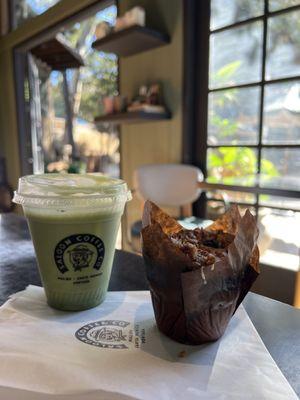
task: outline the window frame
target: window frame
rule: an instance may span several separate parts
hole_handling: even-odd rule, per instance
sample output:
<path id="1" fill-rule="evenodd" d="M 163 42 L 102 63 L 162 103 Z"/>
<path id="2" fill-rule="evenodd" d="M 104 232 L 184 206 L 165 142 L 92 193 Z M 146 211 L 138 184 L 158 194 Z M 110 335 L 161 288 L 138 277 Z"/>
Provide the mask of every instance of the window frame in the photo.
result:
<path id="1" fill-rule="evenodd" d="M 12 52 L 14 63 L 14 80 L 16 108 L 16 115 L 18 130 L 20 175 L 28 175 L 33 173 L 33 155 L 32 151 L 31 124 L 29 104 L 24 95 L 24 87 L 28 85 L 28 67 L 27 56 L 31 49 L 47 40 L 51 38 L 61 30 L 71 26 L 75 23 L 91 16 L 100 9 L 105 8 L 112 4 L 116 4 L 118 9 L 118 0 L 86 0 L 90 4 L 83 5 L 81 9 L 73 12 L 68 16 L 50 26 L 40 30 L 38 34 L 32 35 L 26 40 L 12 48 Z M 11 35 L 16 35 L 20 31 L 24 30 L 30 24 L 36 20 L 40 20 L 49 14 L 54 12 L 65 5 L 66 0 L 61 0 L 42 14 L 36 16 L 17 27 L 15 31 L 11 32 Z M 120 85 L 118 80 L 117 85 Z"/>
<path id="2" fill-rule="evenodd" d="M 268 11 L 268 0 L 264 0 L 264 15 L 254 17 L 215 29 L 210 30 L 210 0 L 199 1 L 195 0 L 186 0 L 184 4 L 184 41 L 185 49 L 184 72 L 184 79 L 183 130 L 183 161 L 198 166 L 202 171 L 206 180 L 207 174 L 207 152 L 208 148 L 231 147 L 257 148 L 257 167 L 256 176 L 261 172 L 261 155 L 264 148 L 300 148 L 300 144 L 262 144 L 265 86 L 274 83 L 290 82 L 296 80 L 300 80 L 300 75 L 269 80 L 265 79 L 267 48 L 267 29 L 268 18 L 300 10 L 300 4 L 272 12 Z M 213 89 L 209 88 L 209 50 L 210 35 L 239 27 L 257 21 L 263 21 L 262 54 L 262 65 L 260 78 L 257 82 L 227 86 Z M 208 131 L 208 94 L 229 89 L 248 88 L 246 87 L 260 87 L 259 121 L 258 128 L 258 145 L 207 145 Z M 266 208 L 282 210 L 287 210 L 287 208 L 264 205 L 259 205 L 259 195 L 263 194 L 300 199 L 300 191 L 275 188 L 260 187 L 258 183 L 253 186 L 244 186 L 205 182 L 202 187 L 206 190 L 226 190 L 236 192 L 253 193 L 256 197 L 255 203 L 238 202 L 238 204 L 254 207 L 257 215 L 259 208 Z M 193 207 L 194 214 L 199 217 L 205 217 L 207 197 L 203 193 Z M 288 208 L 292 211 L 299 212 L 299 210 Z"/>

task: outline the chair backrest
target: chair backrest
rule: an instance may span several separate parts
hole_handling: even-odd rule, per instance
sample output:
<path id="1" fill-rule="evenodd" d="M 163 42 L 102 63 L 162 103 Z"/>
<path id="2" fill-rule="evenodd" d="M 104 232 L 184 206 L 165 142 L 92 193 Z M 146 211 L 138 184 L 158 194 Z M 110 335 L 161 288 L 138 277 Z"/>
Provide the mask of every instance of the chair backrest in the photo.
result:
<path id="1" fill-rule="evenodd" d="M 201 191 L 196 183 L 203 181 L 203 175 L 200 169 L 193 166 L 181 164 L 152 164 L 148 165 L 142 165 L 135 171 L 134 180 L 135 188 L 139 197 L 140 197 L 144 200 L 148 199 L 162 206 L 182 206 L 194 202 L 199 196 Z"/>

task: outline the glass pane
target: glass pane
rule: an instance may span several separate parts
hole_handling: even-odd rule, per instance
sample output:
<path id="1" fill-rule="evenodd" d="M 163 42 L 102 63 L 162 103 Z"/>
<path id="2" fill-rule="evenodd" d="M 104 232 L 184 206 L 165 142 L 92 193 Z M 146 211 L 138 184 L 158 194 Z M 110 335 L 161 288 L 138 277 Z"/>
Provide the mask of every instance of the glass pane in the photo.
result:
<path id="1" fill-rule="evenodd" d="M 258 144 L 258 138 L 259 113 L 260 95 L 260 87 L 252 87 L 254 88 L 232 89 L 209 93 L 209 100 L 208 137 L 208 144 L 212 145 L 241 144 Z"/>
<path id="2" fill-rule="evenodd" d="M 209 148 L 207 154 L 207 164 L 208 176 L 207 181 L 211 183 L 219 183 L 233 185 L 240 185 L 251 186 L 255 184 L 255 175 L 257 168 L 257 154 L 256 149 L 236 147 L 220 147 L 215 149 Z"/>
<path id="3" fill-rule="evenodd" d="M 14 0 L 13 5 L 14 20 L 15 28 L 21 25 L 25 21 L 43 13 L 60 1 L 61 0 Z"/>
<path id="4" fill-rule="evenodd" d="M 241 21 L 246 20 L 250 18 L 259 16 L 263 14 L 264 10 L 264 0 L 234 0 L 236 1 L 228 0 L 211 0 L 211 14 L 210 29 L 212 30 L 216 29 Z"/>
<path id="5" fill-rule="evenodd" d="M 293 6 L 300 5 L 300 0 L 269 0 L 269 11 L 271 11 L 271 12 L 286 8 Z"/>
<path id="6" fill-rule="evenodd" d="M 207 201 L 207 205 L 206 214 L 207 218 L 211 220 L 216 220 L 220 215 L 224 214 L 225 211 L 224 204 L 218 201 L 209 200 L 211 201 Z M 244 206 L 239 205 L 239 210 L 242 217 L 248 208 L 253 215 L 256 215 L 255 209 L 254 207 L 250 207 Z"/>
<path id="7" fill-rule="evenodd" d="M 94 34 L 96 25 L 104 20 L 113 24 L 117 15 L 117 9 L 115 5 L 98 11 L 91 17 L 76 23 L 63 33 L 70 43 L 84 54 L 85 64 L 80 70 L 67 70 L 67 80 L 70 97 L 75 100 L 70 104 L 74 117 L 71 132 L 66 130 L 67 113 L 66 100 L 63 90 L 64 82 L 62 73 L 57 71 L 51 71 L 43 64 L 39 63 L 39 86 L 41 98 L 42 132 L 42 146 L 46 172 L 60 172 L 64 171 L 75 172 L 101 172 L 115 177 L 119 177 L 119 164 L 120 160 L 118 127 L 110 124 L 99 126 L 94 123 L 94 117 L 101 112 L 101 100 L 104 96 L 117 94 L 117 80 L 118 72 L 117 59 L 115 55 L 99 52 L 92 49 L 91 43 L 95 38 Z"/>
<path id="8" fill-rule="evenodd" d="M 222 199 L 222 197 L 224 197 L 226 201 L 230 202 L 231 203 L 241 203 L 239 202 L 254 204 L 256 200 L 256 196 L 254 195 L 255 194 L 242 192 L 226 191 L 223 190 L 221 191 L 216 190 L 212 192 L 206 192 L 207 197 L 210 199 Z"/>
<path id="9" fill-rule="evenodd" d="M 267 48 L 266 71 L 266 80 L 299 75 L 300 75 L 300 10 L 298 10 L 270 18 L 269 17 L 268 24 Z"/>
<path id="10" fill-rule="evenodd" d="M 225 210 L 224 204 L 222 202 L 216 201 L 207 201 L 206 216 L 208 219 L 212 220 L 216 220 L 220 215 L 224 214 Z"/>
<path id="11" fill-rule="evenodd" d="M 271 265 L 296 271 L 299 269 L 299 255 L 300 237 L 299 233 L 300 219 L 300 213 L 296 212 L 280 210 L 273 210 L 266 208 L 261 208 L 259 211 L 259 218 L 258 218 L 260 233 L 259 239 L 260 257 L 260 262 Z"/>
<path id="12" fill-rule="evenodd" d="M 245 214 L 246 210 L 249 210 L 254 217 L 256 215 L 256 211 L 254 207 L 249 206 L 239 205 L 239 211 L 242 217 Z"/>
<path id="13" fill-rule="evenodd" d="M 300 144 L 300 81 L 294 81 L 277 84 L 270 84 L 265 86 L 264 112 L 263 143 L 268 144 Z"/>
<path id="14" fill-rule="evenodd" d="M 264 195 L 260 195 L 259 198 L 259 204 L 262 205 L 277 207 L 289 209 L 298 210 L 300 211 L 300 199 L 291 198 L 276 196 Z"/>
<path id="15" fill-rule="evenodd" d="M 210 88 L 223 87 L 246 83 L 259 81 L 261 77 L 262 39 L 262 21 L 250 23 L 240 27 L 213 34 L 210 37 L 210 56 L 209 79 L 209 84 Z"/>
<path id="16" fill-rule="evenodd" d="M 270 148 L 262 148 L 261 172 L 260 183 L 262 187 L 271 187 L 283 189 L 300 190 L 300 179 L 299 175 L 300 167 L 300 148 L 293 149 L 289 148 L 282 149 Z"/>

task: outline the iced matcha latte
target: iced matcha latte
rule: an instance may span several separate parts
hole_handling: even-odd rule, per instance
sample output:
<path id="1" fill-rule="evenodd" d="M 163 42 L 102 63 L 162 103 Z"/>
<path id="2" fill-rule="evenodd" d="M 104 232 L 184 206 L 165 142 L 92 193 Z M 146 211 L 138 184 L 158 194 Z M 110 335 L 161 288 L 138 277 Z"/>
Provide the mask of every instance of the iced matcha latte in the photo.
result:
<path id="1" fill-rule="evenodd" d="M 82 310 L 96 306 L 104 300 L 109 282 L 115 247 L 116 238 L 125 204 L 130 198 L 130 194 L 124 181 L 110 178 L 97 174 L 76 175 L 72 174 L 47 174 L 27 176 L 20 179 L 18 190 L 15 194 L 14 201 L 22 205 L 28 221 L 42 280 L 49 305 L 62 310 Z"/>

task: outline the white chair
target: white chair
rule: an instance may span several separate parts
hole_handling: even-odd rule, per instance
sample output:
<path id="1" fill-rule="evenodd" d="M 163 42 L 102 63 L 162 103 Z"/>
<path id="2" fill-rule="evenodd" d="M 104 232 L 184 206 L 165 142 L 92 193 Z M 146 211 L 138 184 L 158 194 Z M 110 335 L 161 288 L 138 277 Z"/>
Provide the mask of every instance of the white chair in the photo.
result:
<path id="1" fill-rule="evenodd" d="M 134 173 L 134 187 L 138 196 L 143 200 L 148 199 L 161 206 L 165 206 L 182 207 L 192 203 L 197 200 L 201 193 L 201 189 L 198 187 L 198 183 L 202 181 L 204 177 L 200 169 L 191 165 L 177 164 L 152 164 L 139 166 Z"/>
<path id="2" fill-rule="evenodd" d="M 210 221 L 200 219 L 193 217 L 186 220 L 183 218 L 191 215 L 191 204 L 198 199 L 201 193 L 201 190 L 198 185 L 203 180 L 204 176 L 200 169 L 194 166 L 182 164 L 150 164 L 140 166 L 135 170 L 133 178 L 134 184 L 133 192 L 143 201 L 148 199 L 160 206 L 165 207 L 176 207 L 180 209 L 180 215 L 179 222 L 187 228 L 193 229 L 197 226 L 206 226 Z M 141 227 L 141 221 L 137 221 L 127 230 L 128 234 L 128 241 L 134 251 L 139 251 L 139 242 Z"/>

